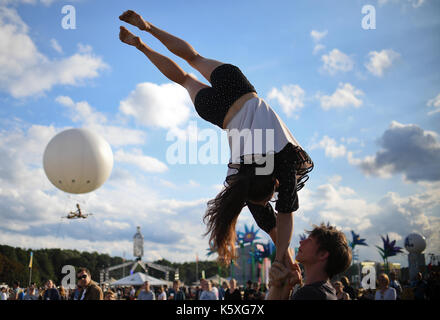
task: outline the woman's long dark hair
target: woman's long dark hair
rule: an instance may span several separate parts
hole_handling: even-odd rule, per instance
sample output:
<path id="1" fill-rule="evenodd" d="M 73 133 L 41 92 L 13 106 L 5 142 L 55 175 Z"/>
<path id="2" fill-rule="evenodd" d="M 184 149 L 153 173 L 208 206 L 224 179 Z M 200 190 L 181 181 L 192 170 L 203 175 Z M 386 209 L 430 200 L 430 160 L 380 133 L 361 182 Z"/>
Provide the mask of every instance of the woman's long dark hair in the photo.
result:
<path id="1" fill-rule="evenodd" d="M 224 265 L 228 265 L 236 256 L 235 250 L 236 234 L 235 228 L 238 217 L 247 200 L 255 201 L 270 200 L 273 194 L 275 187 L 275 178 L 271 175 L 255 175 L 255 166 L 250 166 L 231 177 L 227 181 L 227 186 L 213 199 L 207 202 L 208 207 L 203 219 L 207 226 L 207 231 L 205 235 L 210 234 L 209 242 L 212 249 L 216 250 L 218 254 L 218 261 Z"/>

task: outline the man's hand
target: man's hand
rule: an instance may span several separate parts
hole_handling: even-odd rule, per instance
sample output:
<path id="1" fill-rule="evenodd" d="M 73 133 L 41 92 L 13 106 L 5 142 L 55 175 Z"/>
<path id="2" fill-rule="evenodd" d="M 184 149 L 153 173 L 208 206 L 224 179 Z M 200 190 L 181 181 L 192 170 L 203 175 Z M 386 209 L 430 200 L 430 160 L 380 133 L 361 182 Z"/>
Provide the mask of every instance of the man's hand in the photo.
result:
<path id="1" fill-rule="evenodd" d="M 289 247 L 285 255 L 284 256 L 283 263 L 286 268 L 290 270 L 295 270 L 297 265 L 294 260 L 293 257 L 293 253 L 292 248 Z"/>
<path id="2" fill-rule="evenodd" d="M 286 283 L 287 279 L 291 276 L 289 270 L 282 263 L 275 261 L 272 265 L 269 272 L 269 281 L 271 286 L 280 287 L 281 287 Z"/>
<path id="3" fill-rule="evenodd" d="M 290 269 L 286 268 L 282 263 L 278 262 L 274 262 L 269 272 L 269 293 L 266 300 L 285 300 L 289 298 L 291 290 L 294 286 L 302 281 L 301 272 L 298 264 L 295 263 Z"/>
<path id="4" fill-rule="evenodd" d="M 274 262 L 269 272 L 270 285 L 277 287 L 282 287 L 287 285 L 291 290 L 296 284 L 301 283 L 302 279 L 300 267 L 297 263 L 294 263 L 287 268 L 286 266 L 278 262 Z"/>
<path id="5" fill-rule="evenodd" d="M 302 283 L 302 279 L 301 270 L 298 264 L 296 262 L 290 272 L 291 275 L 288 280 L 289 280 L 289 284 L 291 287 L 292 289 L 296 284 L 300 284 Z"/>

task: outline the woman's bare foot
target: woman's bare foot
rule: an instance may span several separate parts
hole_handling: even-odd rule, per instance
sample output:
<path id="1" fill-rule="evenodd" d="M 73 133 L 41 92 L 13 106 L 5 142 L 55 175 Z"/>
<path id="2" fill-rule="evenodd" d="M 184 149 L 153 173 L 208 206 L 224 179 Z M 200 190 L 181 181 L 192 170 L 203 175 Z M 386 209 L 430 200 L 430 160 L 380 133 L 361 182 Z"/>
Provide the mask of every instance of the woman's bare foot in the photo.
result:
<path id="1" fill-rule="evenodd" d="M 139 37 L 138 37 L 134 35 L 124 27 L 122 26 L 120 26 L 120 30 L 119 37 L 120 40 L 125 43 L 133 46 L 138 47 L 142 42 Z"/>
<path id="2" fill-rule="evenodd" d="M 119 19 L 133 25 L 137 27 L 141 30 L 145 30 L 145 31 L 149 32 L 151 28 L 151 25 L 146 21 L 138 14 L 132 10 L 128 10 L 123 13 L 123 14 L 119 16 Z"/>

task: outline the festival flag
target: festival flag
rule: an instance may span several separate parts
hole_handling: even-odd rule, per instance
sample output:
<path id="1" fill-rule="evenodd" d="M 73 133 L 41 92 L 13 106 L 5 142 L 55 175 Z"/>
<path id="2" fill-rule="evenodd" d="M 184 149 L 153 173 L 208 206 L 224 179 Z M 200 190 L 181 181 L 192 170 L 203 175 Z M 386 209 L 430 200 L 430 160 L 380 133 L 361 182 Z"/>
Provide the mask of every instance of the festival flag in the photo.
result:
<path id="1" fill-rule="evenodd" d="M 30 252 L 30 257 L 29 268 L 32 268 L 33 258 L 33 252 Z"/>

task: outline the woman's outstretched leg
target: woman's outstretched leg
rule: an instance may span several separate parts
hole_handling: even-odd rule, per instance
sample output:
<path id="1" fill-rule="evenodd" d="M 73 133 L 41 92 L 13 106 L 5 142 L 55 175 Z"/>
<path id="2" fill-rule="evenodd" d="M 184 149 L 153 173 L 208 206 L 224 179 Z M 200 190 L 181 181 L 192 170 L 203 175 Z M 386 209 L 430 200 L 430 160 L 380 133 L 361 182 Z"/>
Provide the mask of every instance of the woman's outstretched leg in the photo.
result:
<path id="1" fill-rule="evenodd" d="M 136 26 L 140 29 L 149 32 L 166 46 L 171 52 L 185 60 L 193 67 L 197 70 L 209 81 L 211 73 L 215 68 L 223 64 L 223 62 L 205 58 L 200 55 L 189 43 L 165 31 L 158 28 L 149 22 L 145 21 L 141 16 L 132 10 L 128 10 L 119 17 L 121 20 Z"/>
<path id="2" fill-rule="evenodd" d="M 158 53 L 142 42 L 140 38 L 134 35 L 124 27 L 121 26 L 119 36 L 120 40 L 125 43 L 135 47 L 146 55 L 149 59 L 168 79 L 181 85 L 187 89 L 193 102 L 194 102 L 195 96 L 200 89 L 208 87 L 208 86 L 197 80 L 183 70 L 171 59 Z"/>

